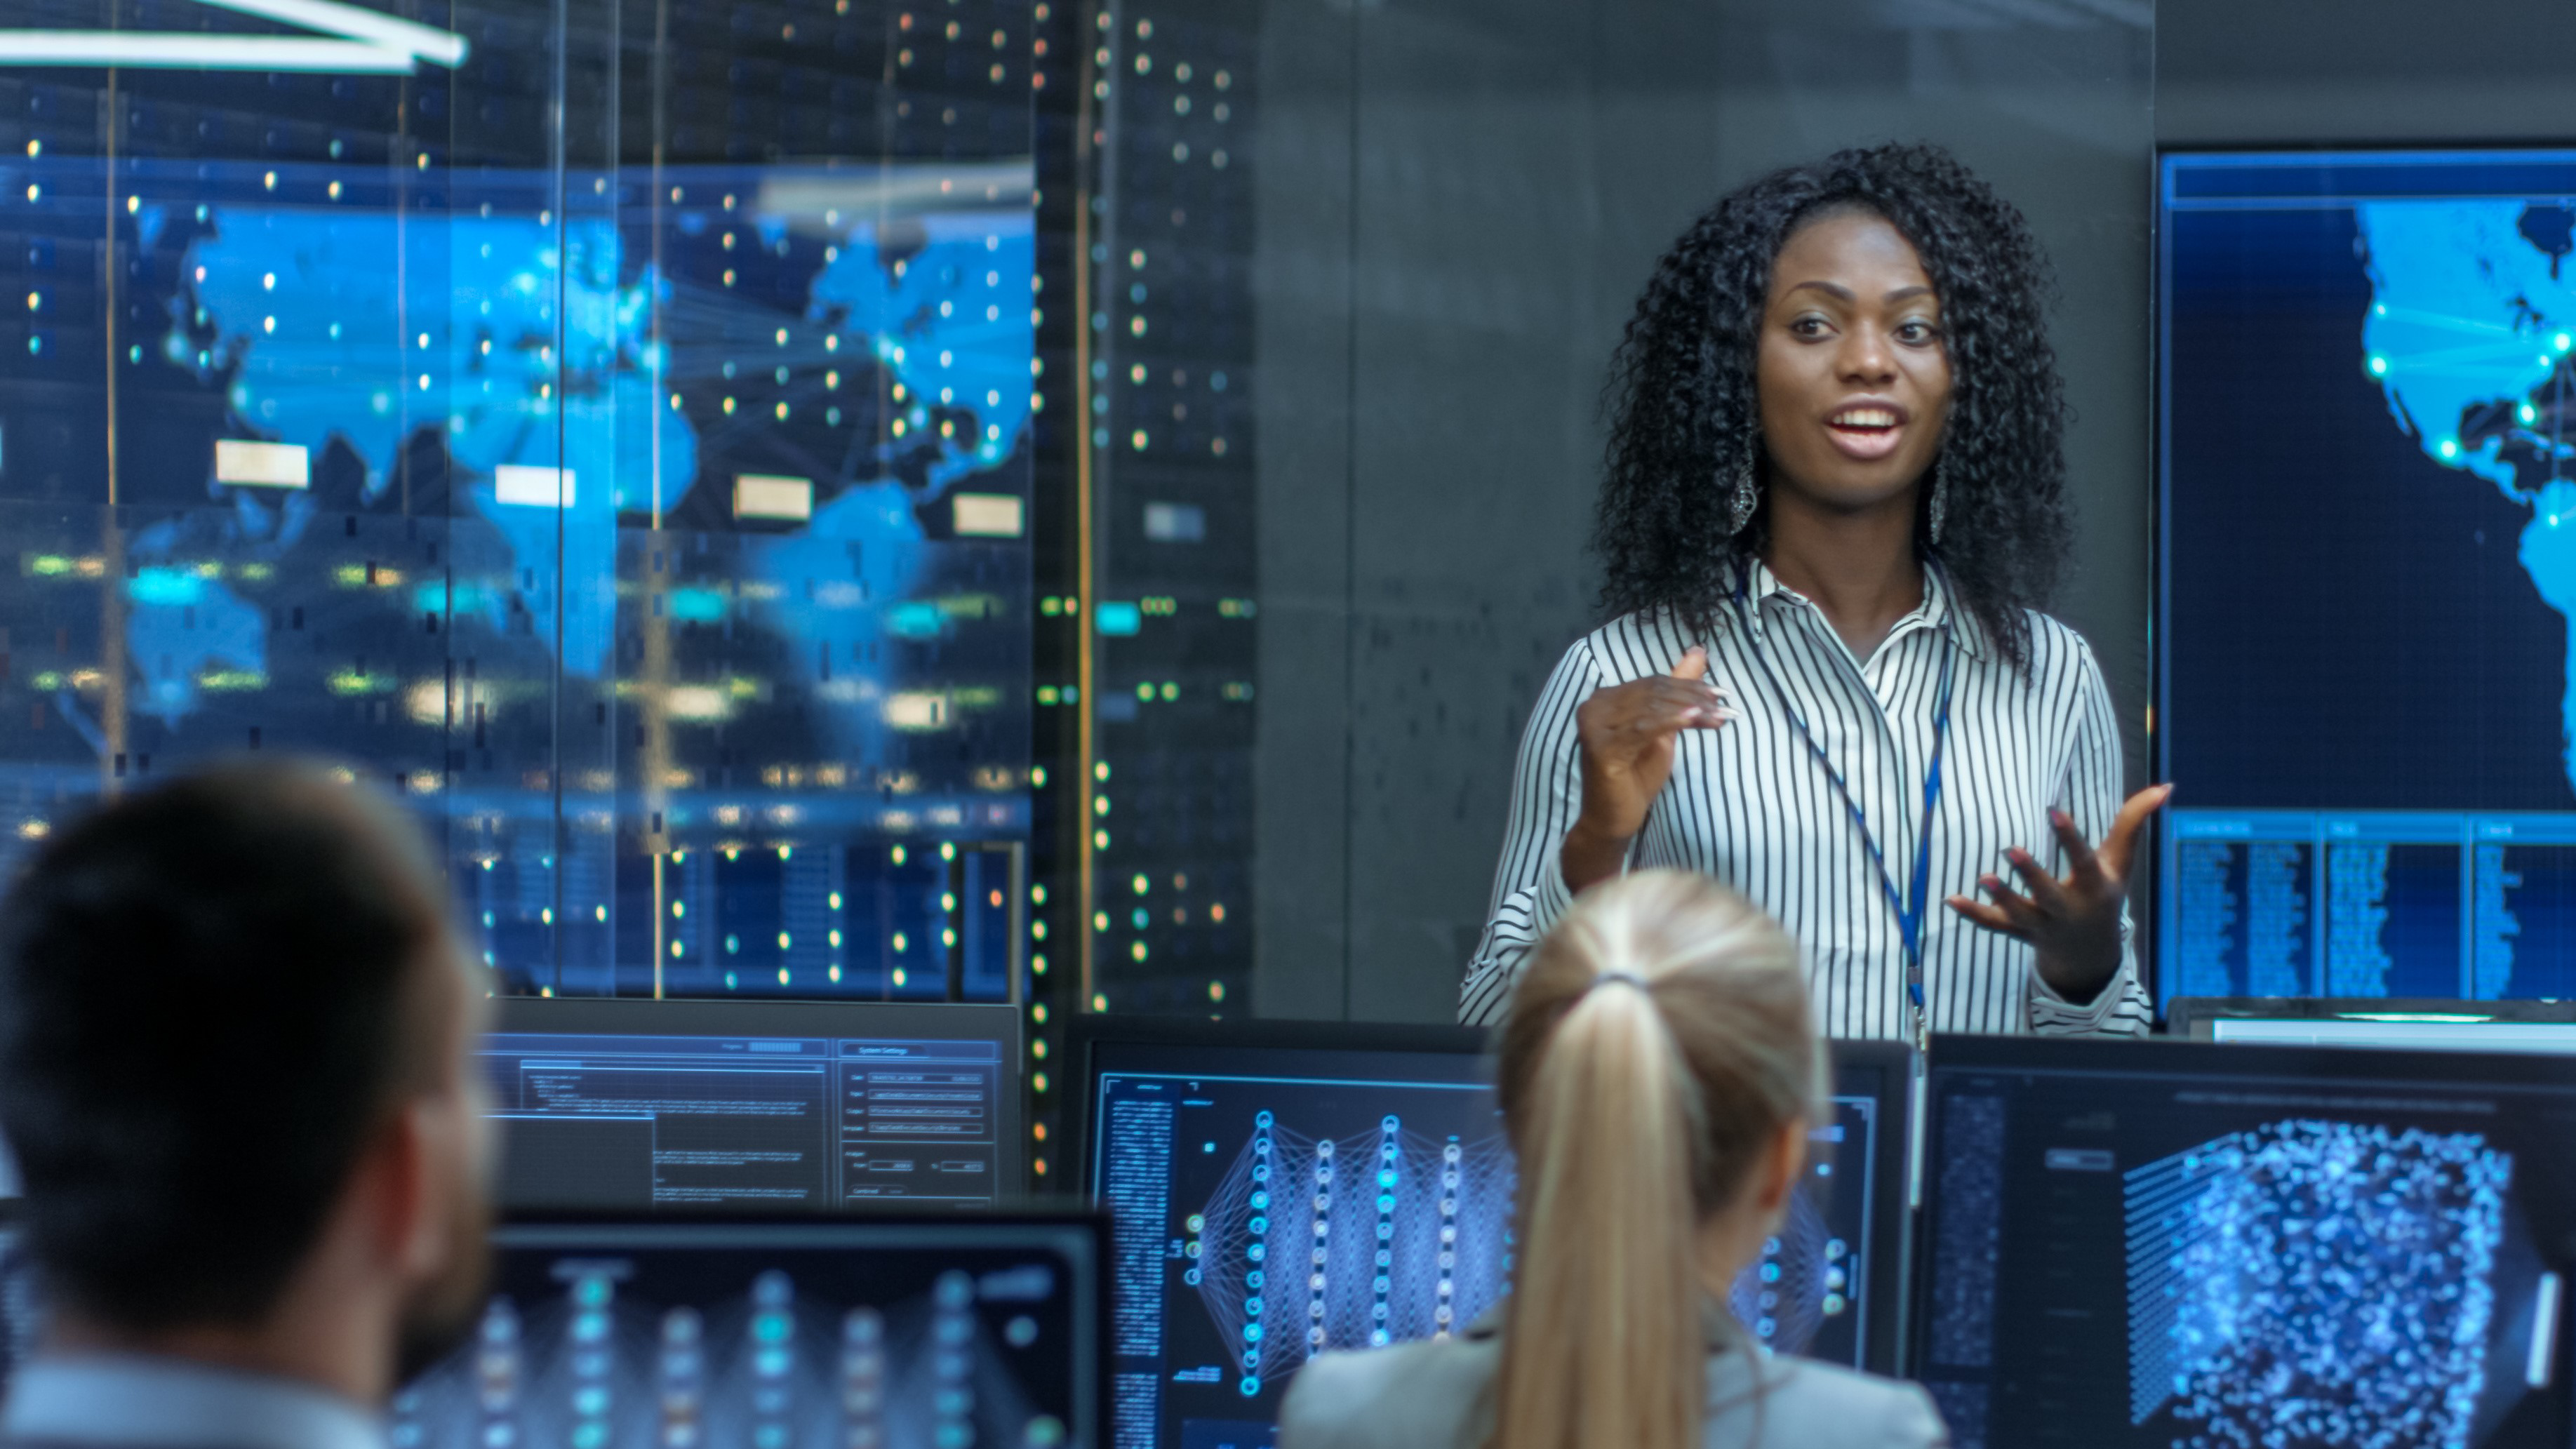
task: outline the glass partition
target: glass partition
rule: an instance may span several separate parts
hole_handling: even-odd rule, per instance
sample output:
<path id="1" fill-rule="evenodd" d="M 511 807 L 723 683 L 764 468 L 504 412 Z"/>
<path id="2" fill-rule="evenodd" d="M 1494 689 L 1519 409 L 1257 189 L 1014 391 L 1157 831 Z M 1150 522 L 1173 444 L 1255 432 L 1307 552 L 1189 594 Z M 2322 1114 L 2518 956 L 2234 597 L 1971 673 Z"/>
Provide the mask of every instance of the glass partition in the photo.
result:
<path id="1" fill-rule="evenodd" d="M 118 59 L 176 28 L 200 68 L 0 66 L 7 194 L 0 259 L 26 303 L 0 340 L 0 531 L 13 555 L 0 577 L 11 728 L 0 733 L 12 842 L 22 848 L 83 799 L 237 751 L 323 751 L 406 795 L 439 835 L 488 957 L 512 989 L 573 993 L 1015 997 L 1031 764 L 1032 20 L 1024 5 L 567 3 L 409 6 L 401 25 L 362 5 L 305 7 L 357 37 L 277 54 L 284 27 L 227 11 L 126 1 L 47 16 Z"/>

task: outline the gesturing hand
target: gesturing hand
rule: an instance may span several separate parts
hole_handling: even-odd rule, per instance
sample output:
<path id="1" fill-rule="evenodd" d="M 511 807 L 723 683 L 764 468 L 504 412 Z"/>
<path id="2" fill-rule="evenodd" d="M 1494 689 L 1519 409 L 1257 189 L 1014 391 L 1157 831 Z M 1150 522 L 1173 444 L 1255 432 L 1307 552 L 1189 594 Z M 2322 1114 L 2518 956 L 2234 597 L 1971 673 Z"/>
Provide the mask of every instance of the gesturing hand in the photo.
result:
<path id="1" fill-rule="evenodd" d="M 1642 828 L 1649 809 L 1670 775 L 1678 733 L 1685 729 L 1716 729 L 1737 716 L 1725 691 L 1706 680 L 1707 650 L 1693 645 L 1669 675 L 1653 675 L 1597 691 L 1576 710 L 1581 779 L 1581 811 L 1560 850 L 1567 887 L 1575 891 L 1617 873 L 1628 844 Z"/>
<path id="2" fill-rule="evenodd" d="M 2047 983 L 2070 1002 L 2084 1002 L 2096 995 L 2118 970 L 2121 957 L 2120 916 L 2136 838 L 2145 821 L 2168 800 L 2174 787 L 2169 783 L 2144 789 L 2126 800 L 2098 849 L 2089 846 L 2063 811 L 2052 810 L 2049 816 L 2070 868 L 2065 879 L 2054 878 L 2029 852 L 2016 848 L 2005 853 L 2029 894 L 2015 894 L 1996 874 L 1982 876 L 1978 885 L 1993 901 L 1989 905 L 1963 895 L 1948 898 L 1951 908 L 1978 925 L 2031 943 L 2036 951 L 2036 968 Z"/>

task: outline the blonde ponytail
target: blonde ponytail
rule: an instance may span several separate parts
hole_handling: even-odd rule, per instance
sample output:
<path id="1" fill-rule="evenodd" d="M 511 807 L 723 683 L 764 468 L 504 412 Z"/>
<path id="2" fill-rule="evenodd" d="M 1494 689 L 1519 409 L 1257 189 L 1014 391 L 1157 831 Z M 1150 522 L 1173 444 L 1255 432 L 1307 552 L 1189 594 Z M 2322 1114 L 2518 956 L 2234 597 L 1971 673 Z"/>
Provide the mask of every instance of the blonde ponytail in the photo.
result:
<path id="1" fill-rule="evenodd" d="M 1538 947 L 1502 1031 L 1499 1093 L 1520 1166 L 1519 1226 L 1498 1383 L 1495 1449 L 1698 1449 L 1705 1389 L 1707 1291 L 1697 1271 L 1698 1225 L 1745 1191 L 1764 1148 L 1789 1121 L 1813 1117 L 1824 1074 L 1794 944 L 1752 905 L 1701 876 L 1650 870 L 1589 891 Z"/>

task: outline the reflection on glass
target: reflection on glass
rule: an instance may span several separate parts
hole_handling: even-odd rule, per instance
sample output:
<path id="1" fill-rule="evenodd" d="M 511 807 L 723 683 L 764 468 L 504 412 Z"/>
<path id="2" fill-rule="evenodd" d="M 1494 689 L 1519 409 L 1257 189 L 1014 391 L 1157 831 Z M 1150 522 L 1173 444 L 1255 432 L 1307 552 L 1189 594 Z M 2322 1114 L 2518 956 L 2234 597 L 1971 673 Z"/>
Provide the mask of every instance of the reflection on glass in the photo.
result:
<path id="1" fill-rule="evenodd" d="M 596 98 L 554 91 L 551 121 L 497 150 L 490 130 L 530 106 L 528 56 L 486 34 L 465 71 L 406 90 L 413 113 L 480 127 L 472 145 L 321 147 L 296 112 L 322 78 L 279 86 L 263 149 L 170 81 L 125 122 L 213 138 L 140 156 L 71 127 L 0 152 L 0 255 L 27 258 L 21 312 L 0 350 L 0 829 L 22 850 L 99 790 L 242 750 L 323 750 L 408 797 L 438 834 L 488 958 L 516 990 L 919 996 L 1007 994 L 1013 929 L 986 917 L 1020 889 L 1020 856 L 977 848 L 1025 841 L 1029 827 L 1029 482 L 1034 254 L 1025 73 L 927 81 L 913 95 L 976 88 L 971 145 L 948 127 L 894 160 L 917 103 L 832 107 L 883 117 L 862 158 L 707 164 L 672 158 L 740 151 L 629 134 L 623 166 L 564 164 Z M 681 121 L 705 108 L 704 77 L 670 88 Z M 670 6 L 684 31 L 724 8 Z M 847 68 L 823 36 L 803 59 Z"/>

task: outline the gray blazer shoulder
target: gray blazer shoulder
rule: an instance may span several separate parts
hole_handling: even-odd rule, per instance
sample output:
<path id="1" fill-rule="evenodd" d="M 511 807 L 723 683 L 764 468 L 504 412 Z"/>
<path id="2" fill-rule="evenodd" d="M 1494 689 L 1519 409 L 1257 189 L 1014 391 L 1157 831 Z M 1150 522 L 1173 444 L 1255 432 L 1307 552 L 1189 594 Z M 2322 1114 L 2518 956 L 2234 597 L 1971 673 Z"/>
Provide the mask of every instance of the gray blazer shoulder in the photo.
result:
<path id="1" fill-rule="evenodd" d="M 1499 1339 L 1487 1337 L 1416 1343 L 1376 1351 L 1324 1354 L 1301 1369 L 1281 1408 L 1280 1449 L 1478 1449 L 1492 1437 L 1492 1382 L 1499 1365 Z M 1921 1387 L 1813 1361 L 1732 1350 L 1711 1356 L 1705 1449 L 1944 1449 L 1950 1440 L 1932 1403 Z"/>
<path id="2" fill-rule="evenodd" d="M 1813 1360 L 1736 1351 L 1714 1357 L 1710 1364 L 1710 1407 L 1704 1438 L 1706 1449 L 1946 1449 L 1950 1438 L 1928 1394 L 1917 1384 L 1884 1378 Z"/>
<path id="3" fill-rule="evenodd" d="M 1492 1417 L 1490 1388 L 1499 1365 L 1499 1339 L 1482 1337 L 1414 1342 L 1374 1351 L 1338 1352 L 1321 1355 L 1301 1368 L 1282 1404 L 1278 1444 L 1284 1449 L 1473 1449 L 1489 1439 Z"/>

